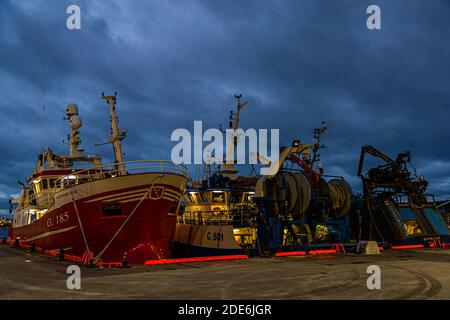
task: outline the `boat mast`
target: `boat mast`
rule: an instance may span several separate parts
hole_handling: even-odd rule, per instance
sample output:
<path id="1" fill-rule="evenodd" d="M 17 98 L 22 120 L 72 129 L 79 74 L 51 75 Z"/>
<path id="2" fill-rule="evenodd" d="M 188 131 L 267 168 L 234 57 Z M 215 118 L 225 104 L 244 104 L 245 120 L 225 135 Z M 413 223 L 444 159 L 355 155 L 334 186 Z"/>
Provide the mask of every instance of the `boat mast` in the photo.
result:
<path id="1" fill-rule="evenodd" d="M 114 96 L 105 96 L 102 92 L 102 99 L 107 101 L 110 111 L 110 118 L 112 126 L 112 134 L 110 138 L 110 142 L 113 146 L 116 166 L 117 171 L 119 175 L 125 175 L 126 171 L 124 163 L 124 156 L 122 148 L 121 140 L 123 140 L 126 136 L 126 132 L 119 129 L 118 124 L 118 120 L 115 109 L 116 103 L 116 92 Z"/>
<path id="2" fill-rule="evenodd" d="M 238 129 L 239 123 L 240 110 L 244 108 L 248 103 L 248 102 L 241 103 L 240 100 L 243 94 L 235 95 L 234 96 L 237 100 L 236 112 L 230 111 L 230 126 L 233 130 L 233 134 L 231 135 L 229 139 L 227 148 L 227 152 L 232 152 L 235 154 L 237 143 L 237 139 L 236 130 Z M 229 176 L 233 175 L 238 172 L 234 167 L 234 163 L 230 164 L 225 163 L 222 173 Z M 233 118 L 234 115 L 234 120 Z"/>

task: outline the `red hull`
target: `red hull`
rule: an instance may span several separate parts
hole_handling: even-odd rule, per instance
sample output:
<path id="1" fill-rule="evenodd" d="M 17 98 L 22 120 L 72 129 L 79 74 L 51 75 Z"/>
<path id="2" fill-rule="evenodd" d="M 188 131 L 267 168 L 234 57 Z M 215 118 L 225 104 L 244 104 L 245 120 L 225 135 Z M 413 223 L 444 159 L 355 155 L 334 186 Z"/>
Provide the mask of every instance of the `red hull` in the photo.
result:
<path id="1" fill-rule="evenodd" d="M 118 262 L 125 260 L 132 264 L 143 264 L 146 260 L 159 259 L 165 259 L 170 257 L 176 222 L 176 210 L 179 204 L 179 196 L 183 191 L 169 185 L 155 184 L 152 189 L 162 191 L 163 198 L 156 191 L 156 197 L 147 197 L 142 201 L 142 193 L 150 187 L 145 185 L 129 188 L 124 188 L 76 200 L 76 202 L 69 202 L 54 210 L 50 209 L 42 218 L 26 226 L 13 228 L 12 237 L 16 239 L 20 239 L 29 244 L 34 242 L 36 246 L 45 250 L 57 250 L 63 248 L 67 254 L 82 257 L 87 250 L 78 218 L 77 213 L 78 212 L 90 252 L 97 255 L 104 249 L 122 225 L 123 227 L 101 256 L 103 262 Z M 115 198 L 121 195 L 124 201 L 120 201 L 121 214 L 113 216 L 105 216 L 103 207 L 105 203 L 112 204 L 104 200 Z M 127 218 L 135 210 L 131 218 L 124 224 Z"/>

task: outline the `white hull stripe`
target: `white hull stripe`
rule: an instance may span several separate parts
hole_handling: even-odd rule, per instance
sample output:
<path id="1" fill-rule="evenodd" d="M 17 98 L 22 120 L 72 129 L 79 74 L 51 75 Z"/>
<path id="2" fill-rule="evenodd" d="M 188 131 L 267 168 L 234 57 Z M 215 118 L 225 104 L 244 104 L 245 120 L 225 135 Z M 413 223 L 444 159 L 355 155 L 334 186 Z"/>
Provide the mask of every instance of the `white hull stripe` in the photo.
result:
<path id="1" fill-rule="evenodd" d="M 142 197 L 147 193 L 145 192 L 141 192 L 143 193 L 134 194 L 126 196 L 119 197 L 107 199 L 103 201 L 105 202 L 111 202 L 125 200 L 130 199 L 128 198 Z"/>
<path id="2" fill-rule="evenodd" d="M 79 226 L 76 226 L 78 225 L 66 228 L 53 231 L 43 233 L 31 238 L 27 238 L 26 241 L 31 241 L 49 236 L 51 236 L 57 234 L 63 233 L 71 230 Z"/>
<path id="3" fill-rule="evenodd" d="M 168 200 L 178 202 L 179 201 L 179 197 L 178 199 L 171 197 L 165 196 L 161 197 L 166 200 Z"/>
<path id="4" fill-rule="evenodd" d="M 91 200 L 86 201 L 86 203 L 89 203 L 103 200 L 106 202 L 114 201 L 118 201 L 124 199 L 133 197 L 138 195 L 142 196 L 150 189 L 146 188 L 144 189 L 140 189 L 121 193 L 117 193 L 110 195 L 93 199 Z M 171 190 L 170 190 L 166 188 L 164 191 L 164 195 L 179 198 L 181 197 L 181 193 Z"/>
<path id="5" fill-rule="evenodd" d="M 107 196 L 101 197 L 86 201 L 86 203 L 88 203 L 103 200 L 111 198 L 115 198 L 120 196 L 131 195 L 144 192 L 148 190 L 148 188 L 144 188 L 146 189 L 141 189 L 125 192 L 119 193 L 115 193 Z"/>
<path id="6" fill-rule="evenodd" d="M 142 196 L 140 197 L 131 199 L 119 201 L 119 203 L 125 203 L 137 201 L 139 201 L 143 198 Z"/>
<path id="7" fill-rule="evenodd" d="M 142 196 L 140 197 L 129 199 L 118 201 L 120 203 L 126 203 L 130 202 L 139 201 L 142 199 Z M 172 196 L 167 196 L 165 195 L 160 198 L 167 200 L 179 202 L 180 198 L 176 198 Z"/>
<path id="8" fill-rule="evenodd" d="M 169 199 L 175 201 L 179 201 L 180 199 L 180 197 L 178 197 L 170 195 L 164 195 L 163 198 L 165 199 Z"/>

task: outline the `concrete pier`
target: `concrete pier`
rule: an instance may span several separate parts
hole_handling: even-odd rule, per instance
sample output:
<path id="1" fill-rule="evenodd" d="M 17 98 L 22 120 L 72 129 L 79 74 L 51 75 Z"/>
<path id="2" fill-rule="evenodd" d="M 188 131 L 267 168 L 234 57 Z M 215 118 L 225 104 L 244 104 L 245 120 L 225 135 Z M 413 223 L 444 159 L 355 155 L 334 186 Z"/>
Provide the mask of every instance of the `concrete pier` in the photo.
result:
<path id="1" fill-rule="evenodd" d="M 381 255 L 365 256 L 353 254 L 342 256 L 263 258 L 221 262 L 206 262 L 175 265 L 147 266 L 136 266 L 124 269 L 91 269 L 81 266 L 81 290 L 69 290 L 66 285 L 68 261 L 55 261 L 55 257 L 14 249 L 6 245 L 0 245 L 0 299 L 450 299 L 450 250 L 434 249 L 388 251 Z M 381 268 L 381 290 L 368 290 L 367 285 L 367 267 L 375 264 Z"/>

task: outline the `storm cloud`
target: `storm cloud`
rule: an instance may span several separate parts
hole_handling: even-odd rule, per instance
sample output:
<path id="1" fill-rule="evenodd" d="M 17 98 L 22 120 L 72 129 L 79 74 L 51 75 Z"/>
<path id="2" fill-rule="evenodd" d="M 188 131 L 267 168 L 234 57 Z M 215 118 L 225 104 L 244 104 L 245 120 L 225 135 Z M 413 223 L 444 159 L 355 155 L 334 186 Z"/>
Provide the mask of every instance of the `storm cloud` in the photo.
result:
<path id="1" fill-rule="evenodd" d="M 326 173 L 346 176 L 356 191 L 361 189 L 356 174 L 360 147 L 365 144 L 374 145 L 394 157 L 399 151 L 412 150 L 414 167 L 430 181 L 430 191 L 442 198 L 450 197 L 449 105 L 450 101 L 450 5 L 448 1 L 399 0 L 395 1 L 319 0 L 246 1 L 212 0 L 184 1 L 175 0 L 135 1 L 67 1 L 47 0 L 21 1 L 5 0 L 0 3 L 0 43 L 1 127 L 0 196 L 5 210 L 5 199 L 19 192 L 18 180 L 25 180 L 34 167 L 37 154 L 44 145 L 65 153 L 68 147 L 61 142 L 68 134 L 68 125 L 62 121 L 66 104 L 73 101 L 78 104 L 84 125 L 81 129 L 82 146 L 89 152 L 102 154 L 112 160 L 111 146 L 93 146 L 106 141 L 110 123 L 106 104 L 100 100 L 101 93 L 118 92 L 118 111 L 121 127 L 129 129 L 124 148 L 127 159 L 169 159 L 171 150 L 170 133 L 177 128 L 192 128 L 194 120 L 203 120 L 206 127 L 227 126 L 227 112 L 235 107 L 233 94 L 241 92 L 250 103 L 241 116 L 241 128 L 280 128 L 282 144 L 290 144 L 293 139 L 312 140 L 312 130 L 326 119 L 332 126 L 323 141 L 327 147 L 320 152 Z M 368 30 L 366 8 L 373 3 L 381 7 L 382 30 Z M 81 30 L 68 30 L 66 9 L 72 3 L 81 7 Z"/>

